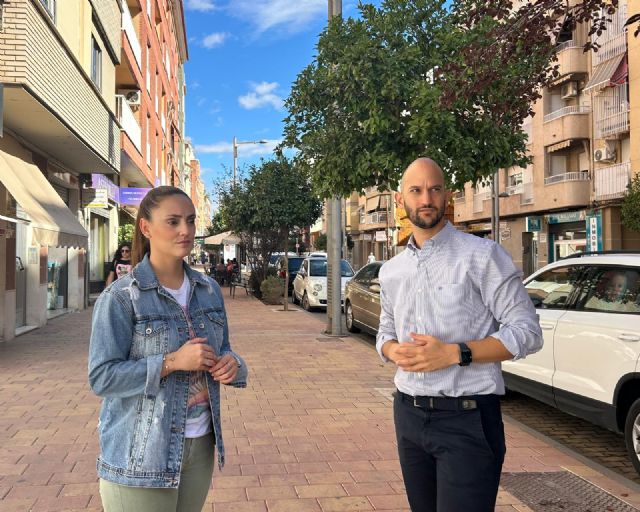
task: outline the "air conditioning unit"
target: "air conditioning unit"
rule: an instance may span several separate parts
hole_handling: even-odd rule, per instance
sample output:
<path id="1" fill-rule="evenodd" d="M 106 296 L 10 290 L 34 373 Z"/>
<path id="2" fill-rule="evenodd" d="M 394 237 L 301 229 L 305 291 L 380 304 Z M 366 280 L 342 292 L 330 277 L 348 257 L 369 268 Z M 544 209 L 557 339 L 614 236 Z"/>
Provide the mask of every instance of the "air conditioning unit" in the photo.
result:
<path id="1" fill-rule="evenodd" d="M 561 95 L 562 99 L 566 99 L 576 97 L 578 94 L 578 82 L 574 81 L 570 81 L 562 85 L 561 90 Z"/>
<path id="2" fill-rule="evenodd" d="M 139 106 L 141 102 L 141 91 L 136 89 L 129 90 L 125 90 L 121 92 L 125 97 L 126 100 L 130 106 Z"/>
<path id="3" fill-rule="evenodd" d="M 616 160 L 616 151 L 606 147 L 599 149 L 594 150 L 594 161 L 599 162 L 611 162 Z"/>

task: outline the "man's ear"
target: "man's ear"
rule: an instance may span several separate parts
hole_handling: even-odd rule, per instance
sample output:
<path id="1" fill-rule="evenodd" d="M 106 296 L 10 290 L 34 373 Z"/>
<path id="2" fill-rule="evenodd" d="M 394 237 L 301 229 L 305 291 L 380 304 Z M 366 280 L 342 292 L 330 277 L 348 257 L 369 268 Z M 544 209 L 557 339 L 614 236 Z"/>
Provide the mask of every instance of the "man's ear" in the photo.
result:
<path id="1" fill-rule="evenodd" d="M 402 196 L 401 192 L 395 192 L 394 197 L 395 197 L 396 205 L 402 208 L 404 208 L 404 205 Z"/>

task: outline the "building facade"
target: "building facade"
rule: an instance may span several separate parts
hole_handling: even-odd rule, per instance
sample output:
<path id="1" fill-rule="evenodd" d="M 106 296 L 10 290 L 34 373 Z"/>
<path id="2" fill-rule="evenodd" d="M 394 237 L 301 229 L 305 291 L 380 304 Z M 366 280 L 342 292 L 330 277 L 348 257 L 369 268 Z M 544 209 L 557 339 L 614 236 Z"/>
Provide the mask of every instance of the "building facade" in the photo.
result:
<path id="1" fill-rule="evenodd" d="M 499 173 L 499 231 L 500 241 L 527 275 L 549 262 L 576 252 L 640 248 L 640 235 L 625 228 L 620 220 L 620 205 L 632 175 L 640 171 L 640 151 L 637 146 L 640 139 L 640 55 L 637 39 L 623 27 L 626 20 L 631 14 L 626 1 L 622 1 L 607 30 L 598 38 L 599 52 L 584 52 L 583 47 L 587 40 L 587 27 L 579 26 L 573 30 L 563 31 L 558 41 L 558 62 L 560 75 L 553 85 L 544 90 L 541 99 L 534 106 L 535 115 L 524 122 L 523 129 L 529 137 L 528 150 L 533 162 L 526 168 L 501 169 Z M 472 187 L 470 183 L 455 196 L 454 221 L 464 229 L 482 237 L 490 234 L 493 196 L 489 182 Z M 638 2 L 630 2 L 636 9 Z"/>

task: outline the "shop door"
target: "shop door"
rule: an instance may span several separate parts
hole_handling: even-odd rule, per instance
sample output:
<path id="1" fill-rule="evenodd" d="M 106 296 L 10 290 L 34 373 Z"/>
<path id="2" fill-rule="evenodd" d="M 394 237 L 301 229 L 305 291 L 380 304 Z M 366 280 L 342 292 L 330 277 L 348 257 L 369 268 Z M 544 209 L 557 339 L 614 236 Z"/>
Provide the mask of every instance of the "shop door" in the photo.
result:
<path id="1" fill-rule="evenodd" d="M 16 328 L 22 327 L 26 325 L 26 302 L 27 274 L 26 265 L 26 239 L 25 226 L 20 223 L 16 225 L 16 255 L 15 259 L 16 279 Z"/>

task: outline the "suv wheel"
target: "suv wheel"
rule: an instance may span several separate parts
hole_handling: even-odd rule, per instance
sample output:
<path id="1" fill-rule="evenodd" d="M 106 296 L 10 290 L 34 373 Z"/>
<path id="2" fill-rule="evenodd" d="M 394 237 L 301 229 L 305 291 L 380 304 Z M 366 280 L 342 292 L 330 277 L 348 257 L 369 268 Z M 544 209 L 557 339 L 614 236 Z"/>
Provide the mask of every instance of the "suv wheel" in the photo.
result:
<path id="1" fill-rule="evenodd" d="M 627 415 L 624 432 L 626 445 L 629 456 L 637 472 L 640 473 L 640 399 L 637 399 L 632 405 Z"/>
<path id="2" fill-rule="evenodd" d="M 345 318 L 347 330 L 350 332 L 355 333 L 359 332 L 361 330 L 354 326 L 353 310 L 352 306 L 350 302 L 346 302 L 345 309 Z"/>

